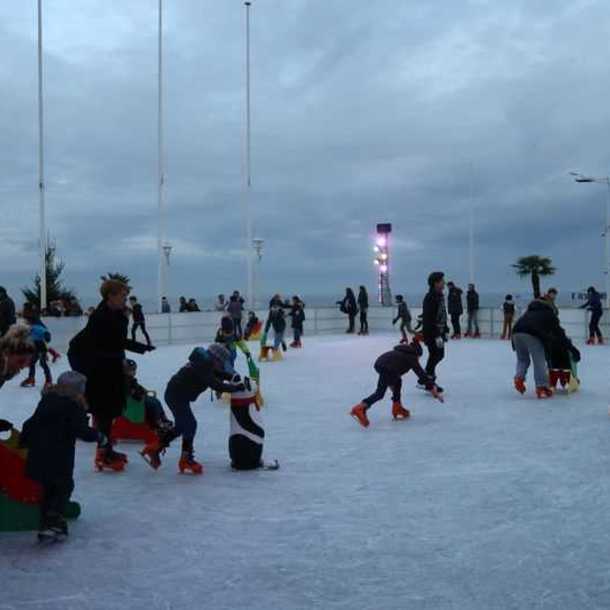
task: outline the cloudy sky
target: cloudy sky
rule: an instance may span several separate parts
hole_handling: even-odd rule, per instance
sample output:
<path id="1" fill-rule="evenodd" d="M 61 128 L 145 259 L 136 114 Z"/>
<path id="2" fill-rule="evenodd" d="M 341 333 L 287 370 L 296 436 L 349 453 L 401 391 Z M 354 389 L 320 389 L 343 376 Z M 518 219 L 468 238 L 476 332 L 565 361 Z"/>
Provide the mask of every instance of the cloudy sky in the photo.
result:
<path id="1" fill-rule="evenodd" d="M 566 290 L 602 283 L 604 186 L 574 184 L 566 173 L 574 169 L 601 176 L 610 172 L 610 91 L 609 66 L 610 6 L 604 0 L 440 0 L 425 3 L 417 0 L 255 0 L 252 12 L 253 94 L 253 200 L 256 234 L 266 240 L 262 272 L 265 290 L 320 294 L 340 292 L 345 285 L 375 284 L 371 240 L 376 222 L 394 223 L 393 288 L 404 293 L 419 291 L 429 270 L 442 269 L 459 282 L 467 282 L 468 208 L 475 206 L 477 281 L 482 291 L 525 288 L 509 267 L 518 255 L 551 255 L 560 272 L 553 282 Z M 138 294 L 151 297 L 156 291 L 156 0 L 44 0 L 48 227 L 67 266 L 66 281 L 83 295 L 94 295 L 99 273 L 118 269 L 132 276 Z M 173 245 L 171 293 L 205 296 L 245 285 L 244 228 L 240 194 L 244 124 L 244 9 L 241 0 L 165 0 L 165 26 L 168 236 Z M 36 0 L 4 0 L 0 5 L 0 205 L 0 282 L 14 291 L 29 280 L 37 265 Z"/>

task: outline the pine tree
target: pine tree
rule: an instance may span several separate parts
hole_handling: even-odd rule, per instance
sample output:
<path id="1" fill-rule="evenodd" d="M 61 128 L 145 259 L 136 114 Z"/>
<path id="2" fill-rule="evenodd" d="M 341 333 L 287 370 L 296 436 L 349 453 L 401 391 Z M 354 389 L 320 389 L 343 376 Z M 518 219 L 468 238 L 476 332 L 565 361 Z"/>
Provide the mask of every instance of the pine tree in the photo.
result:
<path id="1" fill-rule="evenodd" d="M 65 263 L 57 257 L 57 248 L 54 240 L 49 239 L 45 255 L 47 304 L 57 300 L 76 300 L 77 298 L 73 290 L 65 289 L 61 276 L 65 268 Z M 26 302 L 40 309 L 40 290 L 41 282 L 40 275 L 36 273 L 32 288 L 25 287 L 21 290 Z"/>

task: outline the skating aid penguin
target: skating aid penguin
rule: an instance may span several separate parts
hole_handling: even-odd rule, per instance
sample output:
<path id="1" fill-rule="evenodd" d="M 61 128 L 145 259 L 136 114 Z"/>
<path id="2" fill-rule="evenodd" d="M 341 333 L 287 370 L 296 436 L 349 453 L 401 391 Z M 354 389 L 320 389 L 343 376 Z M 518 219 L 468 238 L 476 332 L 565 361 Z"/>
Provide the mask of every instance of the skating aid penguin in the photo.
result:
<path id="1" fill-rule="evenodd" d="M 258 389 L 257 383 L 245 377 L 244 381 L 245 391 L 233 393 L 231 397 L 231 405 L 229 451 L 232 468 L 236 470 L 251 470 L 261 468 L 276 469 L 280 466 L 276 462 L 271 466 L 265 466 L 262 457 L 265 434 L 262 418 L 256 398 Z"/>

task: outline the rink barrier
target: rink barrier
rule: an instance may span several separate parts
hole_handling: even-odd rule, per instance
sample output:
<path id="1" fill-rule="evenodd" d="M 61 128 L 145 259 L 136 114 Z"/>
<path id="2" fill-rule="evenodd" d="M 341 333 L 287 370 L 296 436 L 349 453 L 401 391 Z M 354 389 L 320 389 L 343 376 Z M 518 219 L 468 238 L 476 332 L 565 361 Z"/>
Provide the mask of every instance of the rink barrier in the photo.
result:
<path id="1" fill-rule="evenodd" d="M 214 339 L 222 314 L 215 312 L 156 314 L 147 314 L 146 319 L 147 329 L 155 345 L 210 343 Z M 347 317 L 336 308 L 306 308 L 307 318 L 304 327 L 305 337 L 315 335 L 344 333 L 347 327 Z M 87 316 L 71 318 L 45 318 L 44 321 L 52 335 L 52 345 L 57 349 L 65 352 L 71 338 L 86 325 Z M 588 313 L 581 309 L 563 308 L 560 312 L 561 323 L 567 334 L 576 341 L 584 341 L 588 336 Z M 489 338 L 498 338 L 502 332 L 503 314 L 502 309 L 482 308 L 479 312 L 479 325 L 482 336 Z M 393 327 L 398 334 L 398 324 L 392 327 L 392 320 L 395 315 L 395 308 L 371 307 L 368 314 L 370 332 L 391 332 Z M 601 326 L 604 336 L 610 336 L 609 315 L 605 312 Z M 411 310 L 414 324 L 422 309 L 414 308 Z M 467 315 L 464 314 L 461 319 L 463 334 L 467 329 Z M 256 311 L 260 320 L 266 320 L 266 310 Z M 286 336 L 291 337 L 290 320 L 288 318 Z M 356 332 L 359 327 L 359 316 L 356 316 Z M 143 341 L 143 336 L 138 332 L 138 339 Z"/>

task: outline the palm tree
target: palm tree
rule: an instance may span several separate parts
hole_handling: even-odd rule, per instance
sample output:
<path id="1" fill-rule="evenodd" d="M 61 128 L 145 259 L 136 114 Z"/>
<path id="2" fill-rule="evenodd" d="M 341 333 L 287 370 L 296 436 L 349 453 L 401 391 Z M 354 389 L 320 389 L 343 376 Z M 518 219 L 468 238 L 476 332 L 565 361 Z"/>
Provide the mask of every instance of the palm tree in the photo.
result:
<path id="1" fill-rule="evenodd" d="M 126 275 L 119 272 L 115 272 L 113 273 L 108 273 L 99 277 L 103 282 L 109 280 L 116 280 L 121 282 L 131 289 L 130 282 L 130 278 Z"/>
<path id="2" fill-rule="evenodd" d="M 534 298 L 540 298 L 540 277 L 553 275 L 556 270 L 550 258 L 536 255 L 521 257 L 512 266 L 520 277 L 526 277 L 531 275 L 531 279 L 533 290 Z"/>

